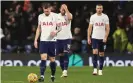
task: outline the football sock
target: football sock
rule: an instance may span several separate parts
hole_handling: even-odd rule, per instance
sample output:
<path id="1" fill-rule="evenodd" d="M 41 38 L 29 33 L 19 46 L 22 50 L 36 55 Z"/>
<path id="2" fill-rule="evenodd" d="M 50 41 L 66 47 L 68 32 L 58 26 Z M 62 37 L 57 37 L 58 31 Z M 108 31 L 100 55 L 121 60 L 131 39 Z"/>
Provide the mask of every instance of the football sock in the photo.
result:
<path id="1" fill-rule="evenodd" d="M 64 56 L 60 56 L 60 66 L 63 72 L 64 68 Z"/>
<path id="2" fill-rule="evenodd" d="M 103 68 L 104 60 L 104 56 L 100 56 L 100 68 L 98 69 L 102 70 Z"/>
<path id="3" fill-rule="evenodd" d="M 44 73 L 46 69 L 46 60 L 41 60 L 40 68 L 40 72 L 41 76 L 44 76 Z"/>
<path id="4" fill-rule="evenodd" d="M 55 75 L 56 69 L 56 62 L 50 62 L 51 74 L 53 77 Z"/>
<path id="5" fill-rule="evenodd" d="M 65 53 L 64 58 L 64 70 L 67 70 L 68 69 L 69 59 L 68 53 Z"/>
<path id="6" fill-rule="evenodd" d="M 93 67 L 96 68 L 97 68 L 97 54 L 94 54 L 93 57 Z"/>

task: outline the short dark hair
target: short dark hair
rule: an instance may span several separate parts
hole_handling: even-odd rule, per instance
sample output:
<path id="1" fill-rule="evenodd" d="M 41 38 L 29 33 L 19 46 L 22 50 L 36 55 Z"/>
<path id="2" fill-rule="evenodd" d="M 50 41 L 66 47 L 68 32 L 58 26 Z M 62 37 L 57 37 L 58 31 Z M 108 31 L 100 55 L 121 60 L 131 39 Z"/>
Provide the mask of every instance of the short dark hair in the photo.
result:
<path id="1" fill-rule="evenodd" d="M 42 3 L 42 7 L 46 9 L 52 6 L 51 5 L 51 4 L 46 2 L 44 3 Z"/>
<path id="2" fill-rule="evenodd" d="M 102 4 L 98 4 L 95 6 L 104 6 Z"/>

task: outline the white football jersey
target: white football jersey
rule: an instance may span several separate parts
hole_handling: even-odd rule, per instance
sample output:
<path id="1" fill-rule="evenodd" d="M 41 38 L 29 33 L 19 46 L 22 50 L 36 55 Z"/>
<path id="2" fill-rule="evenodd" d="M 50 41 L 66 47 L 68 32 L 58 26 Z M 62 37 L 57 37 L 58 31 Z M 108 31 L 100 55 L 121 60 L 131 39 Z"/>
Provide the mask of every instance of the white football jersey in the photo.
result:
<path id="1" fill-rule="evenodd" d="M 56 37 L 51 37 L 50 34 L 51 32 L 56 30 L 57 14 L 52 12 L 51 12 L 49 16 L 46 16 L 44 13 L 39 15 L 38 19 L 38 23 L 41 27 L 41 32 L 40 41 L 56 41 Z"/>
<path id="2" fill-rule="evenodd" d="M 4 37 L 3 31 L 0 27 L 0 39 Z"/>
<path id="3" fill-rule="evenodd" d="M 57 39 L 63 40 L 66 39 L 72 39 L 71 26 L 71 20 L 68 20 L 68 17 L 66 15 L 62 16 L 60 12 L 58 15 L 58 21 L 57 21 L 59 25 L 58 27 L 57 25 L 57 29 L 60 28 L 60 32 L 58 32 L 57 37 Z M 72 14 L 71 13 L 71 15 L 72 15 Z"/>
<path id="4" fill-rule="evenodd" d="M 104 39 L 105 35 L 105 25 L 108 24 L 109 24 L 109 19 L 107 15 L 103 13 L 102 14 L 101 16 L 98 16 L 96 12 L 95 14 L 93 14 L 90 18 L 90 24 L 94 24 L 93 25 L 92 38 L 97 39 Z"/>

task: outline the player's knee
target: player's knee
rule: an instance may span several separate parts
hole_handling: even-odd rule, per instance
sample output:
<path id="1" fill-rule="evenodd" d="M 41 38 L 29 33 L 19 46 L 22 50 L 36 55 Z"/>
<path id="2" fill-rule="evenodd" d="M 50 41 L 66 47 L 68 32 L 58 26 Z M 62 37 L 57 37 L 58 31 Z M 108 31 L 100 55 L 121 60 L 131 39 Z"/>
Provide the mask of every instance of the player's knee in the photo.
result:
<path id="1" fill-rule="evenodd" d="M 98 54 L 98 49 L 93 49 L 93 54 Z"/>
<path id="2" fill-rule="evenodd" d="M 41 60 L 47 60 L 47 54 L 41 54 Z"/>
<path id="3" fill-rule="evenodd" d="M 99 52 L 99 56 L 104 56 L 104 52 Z"/>
<path id="4" fill-rule="evenodd" d="M 50 57 L 49 60 L 50 58 L 50 62 L 55 62 L 55 57 Z"/>

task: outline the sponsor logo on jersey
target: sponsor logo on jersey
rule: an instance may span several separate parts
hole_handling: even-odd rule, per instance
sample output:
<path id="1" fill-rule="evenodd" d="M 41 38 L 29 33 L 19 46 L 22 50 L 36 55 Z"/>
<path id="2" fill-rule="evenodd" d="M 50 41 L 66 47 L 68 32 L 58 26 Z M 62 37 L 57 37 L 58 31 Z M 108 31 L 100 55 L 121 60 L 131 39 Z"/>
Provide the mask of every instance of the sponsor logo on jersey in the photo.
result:
<path id="1" fill-rule="evenodd" d="M 98 22 L 100 23 L 95 23 L 95 26 L 104 26 L 104 23 L 100 22 L 102 23 Z"/>
<path id="2" fill-rule="evenodd" d="M 42 26 L 53 26 L 53 22 L 42 22 Z"/>

